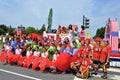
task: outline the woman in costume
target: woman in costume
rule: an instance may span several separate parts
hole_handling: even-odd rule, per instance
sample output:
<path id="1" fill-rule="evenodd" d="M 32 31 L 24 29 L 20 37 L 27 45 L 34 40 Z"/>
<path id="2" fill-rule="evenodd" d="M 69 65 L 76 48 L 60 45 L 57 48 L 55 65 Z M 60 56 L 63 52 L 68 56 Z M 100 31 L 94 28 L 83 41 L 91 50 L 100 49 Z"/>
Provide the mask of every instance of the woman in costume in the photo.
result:
<path id="1" fill-rule="evenodd" d="M 93 47 L 92 55 L 93 67 L 93 69 L 96 76 L 97 74 L 97 72 L 99 67 L 100 59 L 100 55 L 102 51 L 103 47 L 102 45 L 101 47 L 101 43 L 102 39 L 99 37 L 95 38 L 96 45 Z"/>
<path id="2" fill-rule="evenodd" d="M 109 65 L 109 60 L 111 52 L 111 46 L 110 48 L 108 40 L 104 40 L 104 44 L 101 55 L 100 56 L 100 60 L 101 66 L 103 70 L 103 74 L 104 72 L 103 76 L 100 76 L 104 79 L 107 79 L 107 68 Z"/>
<path id="3" fill-rule="evenodd" d="M 83 53 L 83 57 L 80 62 L 81 62 L 80 66 L 79 67 L 79 72 L 77 72 L 76 76 L 82 78 L 88 78 L 89 76 L 89 69 L 91 65 L 91 62 L 89 58 L 88 57 L 88 52 L 84 51 L 81 53 Z"/>

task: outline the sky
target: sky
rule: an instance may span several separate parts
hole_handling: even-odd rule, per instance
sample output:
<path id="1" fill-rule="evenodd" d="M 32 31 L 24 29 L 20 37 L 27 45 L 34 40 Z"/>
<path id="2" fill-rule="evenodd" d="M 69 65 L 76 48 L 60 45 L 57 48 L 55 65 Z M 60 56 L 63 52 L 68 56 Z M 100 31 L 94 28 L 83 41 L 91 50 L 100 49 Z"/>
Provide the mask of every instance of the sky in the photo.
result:
<path id="1" fill-rule="evenodd" d="M 17 28 L 17 26 L 22 25 L 26 27 L 30 26 L 40 29 L 43 24 L 47 24 L 48 16 L 50 8 L 54 9 L 53 10 L 53 17 L 52 28 L 56 28 L 59 26 L 57 25 L 67 26 L 70 24 L 76 24 L 79 26 L 79 30 L 82 23 L 83 14 L 84 15 L 88 18 L 90 19 L 90 27 L 89 31 L 91 32 L 91 36 L 94 36 L 97 29 L 97 28 L 104 27 L 108 18 L 114 19 L 117 18 L 119 23 L 120 23 L 120 0 L 0 0 L 0 24 L 4 24 L 8 26 L 10 25 L 13 27 Z"/>

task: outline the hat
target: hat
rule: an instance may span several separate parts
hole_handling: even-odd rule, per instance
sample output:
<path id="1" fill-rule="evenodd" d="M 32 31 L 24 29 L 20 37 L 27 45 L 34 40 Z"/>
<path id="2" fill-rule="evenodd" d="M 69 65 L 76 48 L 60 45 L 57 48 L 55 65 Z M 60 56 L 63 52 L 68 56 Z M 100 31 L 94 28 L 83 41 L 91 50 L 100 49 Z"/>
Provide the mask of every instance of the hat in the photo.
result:
<path id="1" fill-rule="evenodd" d="M 85 42 L 90 42 L 90 38 L 86 38 Z"/>
<path id="2" fill-rule="evenodd" d="M 95 39 L 96 42 L 101 42 L 103 40 L 99 37 L 98 37 L 96 38 Z"/>
<path id="3" fill-rule="evenodd" d="M 85 42 L 84 38 L 81 38 L 81 42 Z"/>

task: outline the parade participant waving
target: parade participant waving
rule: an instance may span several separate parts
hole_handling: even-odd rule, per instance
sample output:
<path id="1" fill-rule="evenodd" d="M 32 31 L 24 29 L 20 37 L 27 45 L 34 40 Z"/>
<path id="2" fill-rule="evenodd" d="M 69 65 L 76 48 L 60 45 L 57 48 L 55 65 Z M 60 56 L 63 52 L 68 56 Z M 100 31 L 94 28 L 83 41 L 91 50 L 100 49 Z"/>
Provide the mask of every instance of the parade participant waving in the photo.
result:
<path id="1" fill-rule="evenodd" d="M 104 74 L 105 75 L 101 76 L 103 79 L 107 79 L 107 68 L 109 64 L 109 60 L 111 52 L 111 46 L 110 48 L 108 40 L 104 40 L 104 46 L 102 50 L 102 52 L 100 56 L 101 67 L 102 67 Z"/>
<path id="2" fill-rule="evenodd" d="M 95 72 L 96 76 L 97 74 L 98 68 L 100 61 L 100 55 L 102 51 L 103 47 L 101 45 L 101 40 L 103 40 L 99 37 L 97 37 L 96 39 L 95 37 L 96 44 L 93 48 L 92 55 L 93 64 L 93 68 Z"/>

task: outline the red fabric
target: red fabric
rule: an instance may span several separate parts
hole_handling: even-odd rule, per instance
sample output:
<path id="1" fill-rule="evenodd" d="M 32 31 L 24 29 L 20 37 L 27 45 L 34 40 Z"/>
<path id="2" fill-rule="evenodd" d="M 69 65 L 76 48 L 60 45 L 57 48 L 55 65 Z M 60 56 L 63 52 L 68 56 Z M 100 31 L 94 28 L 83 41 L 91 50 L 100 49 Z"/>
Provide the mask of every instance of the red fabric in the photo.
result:
<path id="1" fill-rule="evenodd" d="M 66 53 L 64 53 L 60 54 L 60 55 L 57 59 L 55 63 L 55 65 L 57 68 L 58 69 L 61 71 L 65 71 L 69 68 L 70 64 L 71 60 L 70 62 L 71 56 L 70 55 Z"/>
<path id="2" fill-rule="evenodd" d="M 99 37 L 95 38 L 96 43 L 97 41 L 101 41 L 103 40 Z"/>
<path id="3" fill-rule="evenodd" d="M 2 62 L 6 61 L 5 60 L 6 51 L 2 51 L 4 52 L 1 52 L 0 57 L 0 61 Z"/>
<path id="4" fill-rule="evenodd" d="M 8 56 L 8 63 L 10 64 L 12 61 L 14 55 L 11 51 Z"/>
<path id="5" fill-rule="evenodd" d="M 120 57 L 120 54 L 116 53 L 117 54 L 111 53 L 111 55 L 109 56 L 114 57 Z"/>
<path id="6" fill-rule="evenodd" d="M 76 61 L 82 63 L 83 59 L 84 58 L 80 58 Z"/>
<path id="7" fill-rule="evenodd" d="M 107 46 L 108 47 L 104 47 L 102 50 L 102 53 L 100 55 L 100 62 L 105 62 L 106 59 L 108 55 L 108 53 L 111 53 L 111 47 Z"/>
<path id="8" fill-rule="evenodd" d="M 93 48 L 93 55 L 92 53 L 93 59 L 98 60 L 100 59 L 100 55 L 102 51 L 103 47 L 104 46 L 100 46 L 99 49 L 95 46 Z"/>
<path id="9" fill-rule="evenodd" d="M 32 69 L 35 70 L 36 70 L 43 59 L 42 57 L 39 57 L 35 58 L 32 65 Z"/>
<path id="10" fill-rule="evenodd" d="M 19 54 L 15 54 L 17 55 L 13 55 L 12 62 L 15 62 L 19 60 L 21 55 Z"/>
<path id="11" fill-rule="evenodd" d="M 89 64 L 90 66 L 91 62 L 89 58 L 86 59 L 84 60 L 85 59 L 81 59 L 82 63 L 81 61 L 82 65 L 80 67 L 82 71 L 86 70 Z M 85 60 L 85 65 L 84 63 Z"/>
<path id="12" fill-rule="evenodd" d="M 41 71 L 44 71 L 47 65 L 47 59 L 46 58 L 42 58 L 41 63 L 39 65 Z"/>
<path id="13" fill-rule="evenodd" d="M 71 62 L 75 62 L 79 59 L 78 56 L 79 53 L 76 53 L 75 55 L 71 57 Z"/>
<path id="14" fill-rule="evenodd" d="M 23 65 L 24 67 L 29 68 L 30 65 L 32 61 L 35 57 L 33 56 L 28 57 L 30 58 L 26 58 L 26 61 Z"/>
<path id="15" fill-rule="evenodd" d="M 25 60 L 27 56 L 23 56 L 25 57 L 20 57 L 18 62 L 20 66 L 22 66 L 24 61 Z"/>
<path id="16" fill-rule="evenodd" d="M 81 46 L 80 46 L 79 50 L 82 51 L 84 50 L 85 46 L 83 45 Z"/>
<path id="17" fill-rule="evenodd" d="M 90 42 L 90 38 L 86 38 L 85 42 Z"/>

